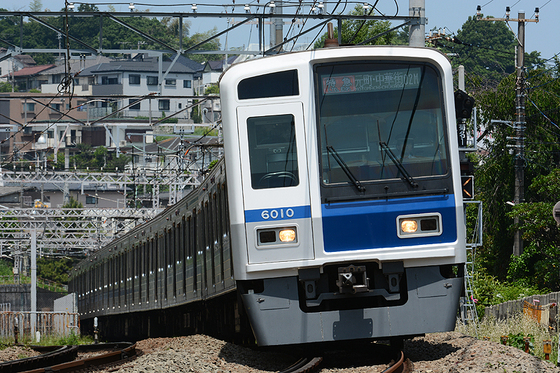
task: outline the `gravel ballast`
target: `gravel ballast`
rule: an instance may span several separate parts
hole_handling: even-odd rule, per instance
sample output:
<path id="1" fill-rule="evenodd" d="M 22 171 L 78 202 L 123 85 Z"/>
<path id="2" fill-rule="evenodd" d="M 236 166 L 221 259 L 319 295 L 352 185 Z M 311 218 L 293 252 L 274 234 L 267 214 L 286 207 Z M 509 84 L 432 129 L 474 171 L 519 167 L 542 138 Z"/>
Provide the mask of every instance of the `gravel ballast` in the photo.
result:
<path id="1" fill-rule="evenodd" d="M 193 335 L 184 337 L 148 339 L 137 342 L 137 350 L 141 352 L 139 357 L 116 366 L 106 366 L 99 369 L 92 369 L 88 372 L 148 373 L 157 372 L 171 373 L 180 372 L 217 373 L 238 372 L 243 373 L 278 372 L 286 368 L 296 361 L 296 354 L 276 352 L 270 349 L 262 350 L 242 347 L 203 335 Z M 455 332 L 431 334 L 405 341 L 404 350 L 406 356 L 413 364 L 414 372 L 435 373 L 468 372 L 528 372 L 560 372 L 551 362 L 541 360 L 516 348 L 499 344 L 495 342 L 480 340 Z M 347 355 L 340 353 L 325 359 L 318 373 L 370 373 L 381 372 L 388 367 L 388 362 L 379 363 L 372 357 L 369 361 L 367 356 L 355 360 L 356 351 Z M 8 348 L 0 352 L 0 360 L 11 360 L 21 352 Z M 376 351 L 371 349 L 364 351 Z"/>

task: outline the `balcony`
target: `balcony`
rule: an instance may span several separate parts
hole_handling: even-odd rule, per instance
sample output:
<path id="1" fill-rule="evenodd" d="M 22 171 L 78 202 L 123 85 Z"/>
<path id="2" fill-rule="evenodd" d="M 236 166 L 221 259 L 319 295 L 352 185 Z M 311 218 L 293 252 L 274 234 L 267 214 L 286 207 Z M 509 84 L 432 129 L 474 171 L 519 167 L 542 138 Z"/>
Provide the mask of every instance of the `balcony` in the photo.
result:
<path id="1" fill-rule="evenodd" d="M 104 96 L 119 95 L 123 94 L 123 85 L 121 84 L 108 84 L 104 85 L 93 85 L 92 88 L 92 95 L 97 96 Z"/>

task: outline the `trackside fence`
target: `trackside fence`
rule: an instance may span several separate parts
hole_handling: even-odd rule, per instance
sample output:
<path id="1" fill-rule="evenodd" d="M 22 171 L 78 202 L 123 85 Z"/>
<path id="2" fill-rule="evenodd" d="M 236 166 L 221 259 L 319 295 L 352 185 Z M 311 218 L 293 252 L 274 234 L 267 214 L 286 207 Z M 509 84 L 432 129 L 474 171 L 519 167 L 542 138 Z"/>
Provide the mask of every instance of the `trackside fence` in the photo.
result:
<path id="1" fill-rule="evenodd" d="M 486 307 L 484 317 L 493 317 L 498 320 L 507 319 L 522 312 L 541 324 L 557 331 L 558 331 L 558 302 L 560 299 L 560 292 L 556 292 L 543 295 L 538 295 L 526 297 L 518 300 L 509 301 L 496 305 Z"/>
<path id="2" fill-rule="evenodd" d="M 60 312 L 0 312 L 0 337 L 5 338 L 16 338 L 16 333 L 18 338 L 28 338 L 35 339 L 35 332 L 39 332 L 41 337 L 46 336 L 61 336 L 80 335 L 79 322 L 79 317 L 78 313 Z M 36 316 L 35 330 L 32 330 L 32 318 Z"/>

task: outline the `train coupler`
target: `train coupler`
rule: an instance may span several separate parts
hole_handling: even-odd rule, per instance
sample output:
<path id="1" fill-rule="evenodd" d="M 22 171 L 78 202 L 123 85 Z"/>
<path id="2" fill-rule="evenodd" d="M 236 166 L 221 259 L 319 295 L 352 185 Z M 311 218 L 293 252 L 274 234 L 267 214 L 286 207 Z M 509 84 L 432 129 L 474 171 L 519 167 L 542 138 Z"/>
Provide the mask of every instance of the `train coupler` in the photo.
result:
<path id="1" fill-rule="evenodd" d="M 368 286 L 369 280 L 367 277 L 366 266 L 356 266 L 352 265 L 345 267 L 338 267 L 338 279 L 335 284 L 337 285 L 341 294 L 352 294 L 364 292 L 368 292 Z"/>

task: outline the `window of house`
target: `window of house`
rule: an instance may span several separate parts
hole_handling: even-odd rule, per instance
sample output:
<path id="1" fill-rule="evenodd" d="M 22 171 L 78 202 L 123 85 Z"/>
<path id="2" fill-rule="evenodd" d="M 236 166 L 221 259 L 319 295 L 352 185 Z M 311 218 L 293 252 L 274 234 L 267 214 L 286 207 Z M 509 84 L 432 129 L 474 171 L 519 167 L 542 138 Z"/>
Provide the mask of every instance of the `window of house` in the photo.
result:
<path id="1" fill-rule="evenodd" d="M 176 79 L 165 79 L 165 85 L 168 86 L 176 86 Z"/>
<path id="2" fill-rule="evenodd" d="M 132 85 L 139 85 L 140 83 L 140 75 L 134 74 L 130 74 L 129 77 L 129 84 Z"/>
<path id="3" fill-rule="evenodd" d="M 183 80 L 183 88 L 191 88 L 192 84 L 192 81 L 190 80 Z"/>
<path id="4" fill-rule="evenodd" d="M 50 130 L 48 132 L 47 130 L 47 135 L 49 139 L 53 139 L 54 137 L 54 131 Z"/>
<path id="5" fill-rule="evenodd" d="M 178 109 L 182 109 L 182 103 L 178 103 Z"/>
<path id="6" fill-rule="evenodd" d="M 97 198 L 94 196 L 86 195 L 86 204 L 96 204 L 97 202 Z"/>
<path id="7" fill-rule="evenodd" d="M 77 103 L 78 107 L 77 110 L 80 111 L 86 111 L 87 107 L 86 109 L 86 101 L 80 100 L 78 100 Z"/>
<path id="8" fill-rule="evenodd" d="M 118 84 L 118 79 L 119 78 L 115 77 L 104 76 L 103 75 L 101 84 L 104 85 L 109 85 Z"/>
<path id="9" fill-rule="evenodd" d="M 60 103 L 51 103 L 50 106 L 52 110 L 53 108 L 53 111 L 61 111 L 62 109 L 62 104 Z"/>
<path id="10" fill-rule="evenodd" d="M 147 85 L 157 85 L 158 83 L 158 77 L 156 76 L 147 76 Z"/>
<path id="11" fill-rule="evenodd" d="M 53 75 L 52 78 L 52 83 L 55 84 L 59 84 L 61 81 L 61 75 L 59 74 L 55 75 Z"/>
<path id="12" fill-rule="evenodd" d="M 34 112 L 35 110 L 35 103 L 24 103 L 23 105 L 24 111 L 30 112 Z"/>
<path id="13" fill-rule="evenodd" d="M 163 111 L 164 110 L 169 110 L 170 108 L 170 100 L 168 99 L 161 99 L 159 100 L 158 101 L 158 109 Z"/>
<path id="14" fill-rule="evenodd" d="M 129 110 L 140 110 L 140 101 L 142 100 L 136 99 L 129 99 L 129 105 L 132 105 L 129 108 Z"/>

